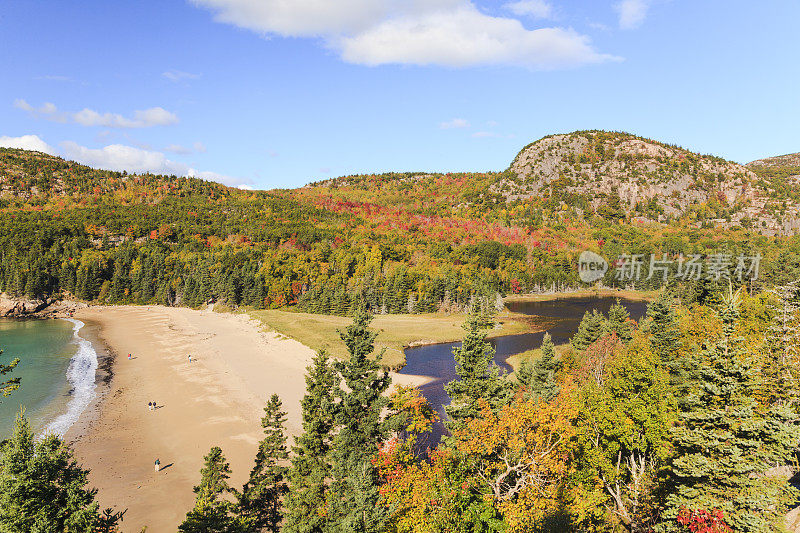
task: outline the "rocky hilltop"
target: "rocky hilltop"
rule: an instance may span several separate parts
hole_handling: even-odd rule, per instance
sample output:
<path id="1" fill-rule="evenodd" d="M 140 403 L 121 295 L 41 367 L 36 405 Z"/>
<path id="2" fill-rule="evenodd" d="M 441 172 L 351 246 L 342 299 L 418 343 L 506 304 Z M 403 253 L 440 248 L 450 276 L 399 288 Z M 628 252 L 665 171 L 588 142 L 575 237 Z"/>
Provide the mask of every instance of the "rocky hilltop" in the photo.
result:
<path id="1" fill-rule="evenodd" d="M 749 163 L 745 166 L 756 172 L 763 169 L 784 169 L 788 172 L 792 173 L 796 172 L 799 174 L 794 176 L 797 177 L 800 175 L 800 152 L 757 160 Z"/>
<path id="2" fill-rule="evenodd" d="M 715 156 L 700 155 L 679 147 L 624 133 L 597 131 L 581 131 L 572 133 L 548 136 L 526 146 L 516 157 L 509 168 L 510 177 L 494 185 L 494 190 L 503 194 L 510 200 L 553 194 L 568 195 L 576 199 L 572 203 L 585 205 L 585 212 L 595 212 L 606 216 L 623 215 L 628 217 L 667 223 L 685 217 L 696 220 L 698 224 L 711 224 L 722 227 L 749 226 L 765 234 L 792 234 L 800 230 L 800 208 L 791 191 L 763 179 L 761 168 L 772 168 L 772 160 L 764 160 L 744 166 Z M 773 159 L 784 165 L 795 160 L 796 154 Z"/>

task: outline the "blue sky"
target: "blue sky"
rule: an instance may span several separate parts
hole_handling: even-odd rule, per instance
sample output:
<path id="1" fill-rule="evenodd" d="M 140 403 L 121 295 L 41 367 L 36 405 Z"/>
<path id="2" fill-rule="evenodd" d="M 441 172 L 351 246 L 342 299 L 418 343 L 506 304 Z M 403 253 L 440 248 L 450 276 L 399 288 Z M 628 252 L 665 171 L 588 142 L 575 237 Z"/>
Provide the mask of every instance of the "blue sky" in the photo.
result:
<path id="1" fill-rule="evenodd" d="M 800 8 L 798 1 L 563 0 L 149 0 L 123 1 L 3 0 L 0 21 L 0 145 L 42 149 L 98 167 L 197 175 L 231 184 L 259 188 L 292 187 L 332 176 L 381 171 L 476 171 L 505 169 L 522 146 L 547 134 L 584 129 L 623 130 L 741 162 L 800 150 L 800 43 L 795 35 Z"/>

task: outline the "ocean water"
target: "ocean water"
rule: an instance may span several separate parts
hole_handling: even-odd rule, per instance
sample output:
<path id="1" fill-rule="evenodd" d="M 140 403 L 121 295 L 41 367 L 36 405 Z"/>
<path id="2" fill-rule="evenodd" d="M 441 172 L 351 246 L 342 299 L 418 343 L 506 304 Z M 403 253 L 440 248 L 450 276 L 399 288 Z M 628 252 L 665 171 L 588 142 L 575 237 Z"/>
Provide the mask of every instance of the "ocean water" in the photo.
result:
<path id="1" fill-rule="evenodd" d="M 0 439 L 8 438 L 12 434 L 15 416 L 23 406 L 35 432 L 53 432 L 63 435 L 95 396 L 95 373 L 97 366 L 97 356 L 90 342 L 80 337 L 80 329 L 84 323 L 73 319 L 59 320 L 4 320 L 0 321 L 0 349 L 4 351 L 1 361 L 5 364 L 17 357 L 21 361 L 9 376 L 22 378 L 21 387 L 9 397 L 0 397 Z"/>

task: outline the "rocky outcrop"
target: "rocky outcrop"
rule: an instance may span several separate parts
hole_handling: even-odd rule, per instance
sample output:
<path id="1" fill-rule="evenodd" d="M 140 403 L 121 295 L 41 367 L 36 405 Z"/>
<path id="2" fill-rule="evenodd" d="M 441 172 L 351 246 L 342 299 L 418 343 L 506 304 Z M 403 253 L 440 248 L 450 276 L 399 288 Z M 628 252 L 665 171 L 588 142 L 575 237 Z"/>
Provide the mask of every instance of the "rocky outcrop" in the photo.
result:
<path id="1" fill-rule="evenodd" d="M 72 316 L 76 309 L 87 306 L 85 304 L 68 300 L 64 300 L 55 298 L 33 299 L 12 297 L 3 292 L 0 296 L 0 317 L 5 318 L 60 318 Z"/>
<path id="2" fill-rule="evenodd" d="M 524 147 L 509 167 L 509 177 L 493 185 L 493 192 L 505 196 L 508 201 L 536 196 L 549 197 L 555 194 L 570 199 L 570 204 L 581 203 L 588 206 L 589 211 L 611 216 L 621 211 L 627 216 L 657 222 L 666 222 L 688 216 L 691 220 L 720 227 L 750 227 L 765 234 L 793 234 L 800 231 L 800 207 L 789 198 L 778 198 L 753 169 L 766 164 L 766 160 L 744 166 L 718 157 L 697 154 L 679 147 L 618 132 L 582 131 L 568 134 L 548 136 Z M 795 154 L 778 158 L 782 164 L 796 161 Z"/>

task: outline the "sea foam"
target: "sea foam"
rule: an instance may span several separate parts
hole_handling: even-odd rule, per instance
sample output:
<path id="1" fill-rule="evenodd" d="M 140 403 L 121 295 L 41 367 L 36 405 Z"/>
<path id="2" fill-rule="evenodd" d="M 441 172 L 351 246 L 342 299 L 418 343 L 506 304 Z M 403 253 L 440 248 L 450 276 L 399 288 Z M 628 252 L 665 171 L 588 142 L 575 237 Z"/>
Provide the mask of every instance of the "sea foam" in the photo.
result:
<path id="1" fill-rule="evenodd" d="M 78 348 L 71 360 L 66 373 L 67 380 L 71 388 L 71 397 L 67 405 L 66 412 L 59 416 L 45 428 L 44 433 L 52 433 L 63 437 L 66 432 L 78 419 L 82 413 L 95 397 L 95 378 L 98 365 L 98 356 L 92 344 L 78 335 L 79 331 L 85 324 L 81 321 L 69 318 L 64 319 L 74 324 L 73 332 Z"/>

